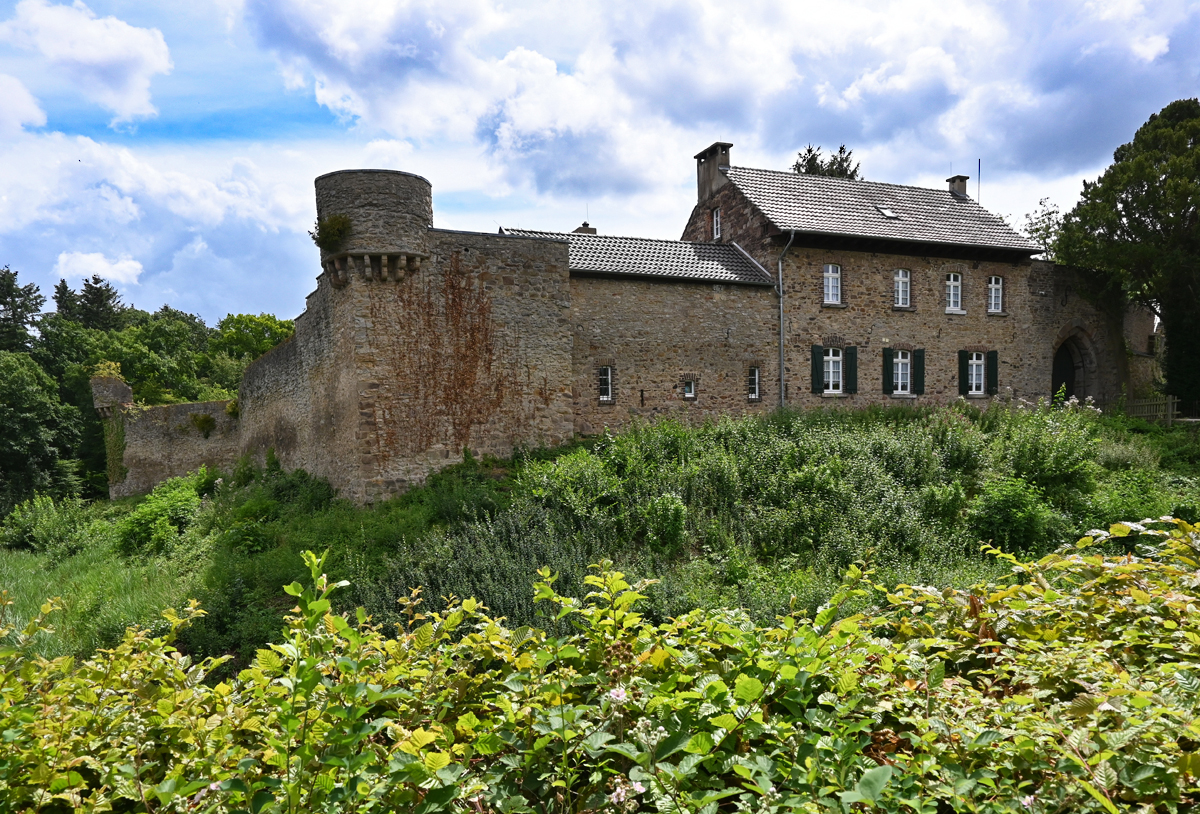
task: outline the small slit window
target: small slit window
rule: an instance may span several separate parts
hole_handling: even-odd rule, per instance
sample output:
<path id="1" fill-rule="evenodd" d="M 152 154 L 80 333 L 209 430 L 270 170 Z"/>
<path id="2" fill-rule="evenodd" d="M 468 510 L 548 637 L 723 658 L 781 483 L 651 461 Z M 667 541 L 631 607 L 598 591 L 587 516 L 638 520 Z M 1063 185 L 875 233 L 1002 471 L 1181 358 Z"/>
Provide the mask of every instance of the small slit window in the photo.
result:
<path id="1" fill-rule="evenodd" d="M 681 383 L 681 391 L 683 399 L 695 399 L 697 392 L 695 379 L 691 378 L 684 378 Z"/>
<path id="2" fill-rule="evenodd" d="M 713 239 L 717 240 L 721 239 L 722 235 L 721 212 L 720 208 L 714 208 L 712 211 L 712 229 Z"/>
<path id="3" fill-rule="evenodd" d="M 612 370 L 612 366 L 599 366 L 597 369 L 597 391 L 600 402 L 609 403 L 613 402 Z"/>
<path id="4" fill-rule="evenodd" d="M 749 401 L 759 401 L 761 398 L 760 383 L 760 368 L 757 366 L 749 366 L 747 373 L 747 395 Z"/>
<path id="5" fill-rule="evenodd" d="M 823 288 L 824 303 L 829 304 L 840 304 L 842 300 L 841 295 L 841 266 L 834 264 L 825 264 L 823 272 L 824 290 Z"/>

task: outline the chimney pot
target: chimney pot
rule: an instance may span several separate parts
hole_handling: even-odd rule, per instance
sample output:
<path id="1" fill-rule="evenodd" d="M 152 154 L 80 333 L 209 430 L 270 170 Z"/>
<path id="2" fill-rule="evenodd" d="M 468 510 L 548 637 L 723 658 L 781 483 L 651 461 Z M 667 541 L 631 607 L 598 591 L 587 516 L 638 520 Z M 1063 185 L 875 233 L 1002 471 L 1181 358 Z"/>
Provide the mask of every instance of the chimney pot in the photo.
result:
<path id="1" fill-rule="evenodd" d="M 573 230 L 573 233 L 588 234 L 594 235 L 597 234 L 596 228 L 590 226 L 588 222 L 584 221 L 581 226 Z"/>
<path id="2" fill-rule="evenodd" d="M 947 179 L 949 191 L 953 194 L 960 197 L 967 197 L 967 187 L 966 183 L 969 179 L 969 176 L 963 175 L 955 175 Z"/>

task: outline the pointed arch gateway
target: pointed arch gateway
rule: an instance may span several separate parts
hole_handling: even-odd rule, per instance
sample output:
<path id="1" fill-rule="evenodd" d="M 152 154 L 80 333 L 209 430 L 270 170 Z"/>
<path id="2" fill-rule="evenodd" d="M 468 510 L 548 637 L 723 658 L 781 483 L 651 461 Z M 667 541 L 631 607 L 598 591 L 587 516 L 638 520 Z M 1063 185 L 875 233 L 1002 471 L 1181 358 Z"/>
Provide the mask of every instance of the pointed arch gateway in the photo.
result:
<path id="1" fill-rule="evenodd" d="M 1068 397 L 1074 396 L 1081 400 L 1088 397 L 1100 398 L 1096 344 L 1090 332 L 1081 320 L 1075 320 L 1062 328 L 1055 340 L 1051 380 L 1051 396 L 1057 394 L 1061 387 Z"/>

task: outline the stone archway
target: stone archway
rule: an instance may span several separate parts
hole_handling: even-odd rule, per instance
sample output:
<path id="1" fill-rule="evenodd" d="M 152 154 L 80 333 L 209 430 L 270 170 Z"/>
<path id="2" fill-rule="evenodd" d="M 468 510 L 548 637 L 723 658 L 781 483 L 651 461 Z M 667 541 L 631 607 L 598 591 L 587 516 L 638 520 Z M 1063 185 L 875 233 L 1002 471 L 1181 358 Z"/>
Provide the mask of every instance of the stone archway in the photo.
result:
<path id="1" fill-rule="evenodd" d="M 1065 388 L 1066 397 L 1074 396 L 1081 400 L 1089 397 L 1099 398 L 1100 383 L 1098 379 L 1097 355 L 1094 342 L 1090 334 L 1081 323 L 1075 321 L 1062 329 L 1056 340 L 1051 373 L 1051 396 L 1057 394 L 1060 388 Z"/>

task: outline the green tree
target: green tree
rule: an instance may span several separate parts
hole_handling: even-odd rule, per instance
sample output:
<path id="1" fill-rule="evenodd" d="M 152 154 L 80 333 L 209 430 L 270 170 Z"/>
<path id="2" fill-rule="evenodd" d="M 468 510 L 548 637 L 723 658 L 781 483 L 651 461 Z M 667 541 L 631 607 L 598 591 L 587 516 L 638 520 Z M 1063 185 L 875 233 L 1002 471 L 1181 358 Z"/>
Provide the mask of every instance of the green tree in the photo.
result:
<path id="1" fill-rule="evenodd" d="M 61 279 L 55 287 L 53 297 L 57 314 L 62 318 L 76 322 L 80 322 L 79 305 L 79 296 L 68 284 L 65 279 Z"/>
<path id="2" fill-rule="evenodd" d="M 120 295 L 114 287 L 98 275 L 93 275 L 90 280 L 84 280 L 78 296 L 73 318 L 85 327 L 104 331 L 119 329 L 124 323 L 123 314 L 129 308 L 121 302 Z"/>
<path id="3" fill-rule="evenodd" d="M 1064 220 L 1055 249 L 1059 261 L 1087 270 L 1094 301 L 1109 309 L 1122 309 L 1130 301 L 1150 308 L 1161 318 L 1167 342 L 1164 370 L 1167 391 L 1185 400 L 1200 400 L 1200 332 L 1195 329 L 1196 314 L 1200 312 L 1200 100 L 1189 99 L 1172 102 L 1138 129 L 1132 141 L 1117 148 L 1113 163 L 1096 182 L 1085 182 L 1081 199 Z"/>
<path id="4" fill-rule="evenodd" d="M 216 352 L 223 352 L 232 358 L 251 360 L 261 355 L 292 336 L 294 332 L 294 323 L 290 320 L 281 320 L 269 314 L 257 315 L 245 314 L 230 314 L 218 322 L 216 336 L 211 340 L 210 348 Z"/>
<path id="5" fill-rule="evenodd" d="M 55 384 L 28 354 L 0 351 L 0 515 L 7 513 L 15 504 L 32 497 L 35 492 L 63 495 L 77 492 L 78 485 L 70 455 L 78 439 L 79 411 L 61 402 Z"/>
<path id="6" fill-rule="evenodd" d="M 822 147 L 810 144 L 798 154 L 798 158 L 792 168 L 795 173 L 841 178 L 852 180 L 862 180 L 860 173 L 860 163 L 854 161 L 852 150 L 848 150 L 844 144 L 839 147 L 837 152 L 826 158 L 822 158 Z"/>
<path id="7" fill-rule="evenodd" d="M 45 297 L 41 295 L 37 286 L 32 283 L 22 286 L 18 282 L 18 273 L 7 266 L 0 268 L 0 351 L 24 351 L 29 348 L 31 340 L 29 329 L 45 302 Z"/>

